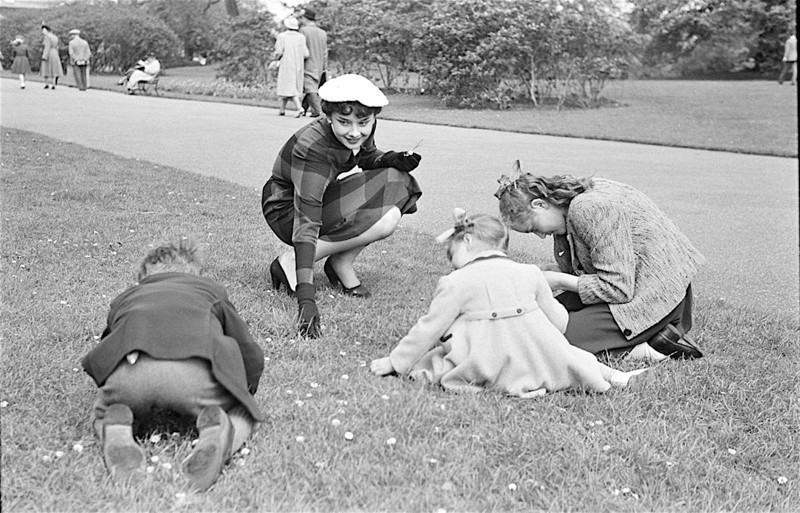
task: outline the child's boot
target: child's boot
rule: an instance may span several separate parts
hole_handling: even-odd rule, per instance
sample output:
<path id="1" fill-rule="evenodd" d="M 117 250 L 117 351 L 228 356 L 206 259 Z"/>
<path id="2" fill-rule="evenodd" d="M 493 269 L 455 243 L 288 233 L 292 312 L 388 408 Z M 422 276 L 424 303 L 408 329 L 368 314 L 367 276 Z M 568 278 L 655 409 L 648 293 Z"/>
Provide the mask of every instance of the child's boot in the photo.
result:
<path id="1" fill-rule="evenodd" d="M 132 431 L 133 413 L 128 406 L 121 404 L 112 404 L 106 410 L 101 429 L 104 460 L 113 480 L 117 482 L 123 482 L 130 478 L 134 473 L 142 469 L 145 459 L 144 453 L 134 439 Z"/>
<path id="2" fill-rule="evenodd" d="M 220 475 L 223 467 L 231 455 L 234 431 L 230 420 L 224 410 L 218 406 L 208 406 L 203 409 L 197 419 L 197 426 L 199 433 L 199 438 L 195 448 L 183 464 L 183 471 L 192 487 L 204 491 L 214 484 Z"/>

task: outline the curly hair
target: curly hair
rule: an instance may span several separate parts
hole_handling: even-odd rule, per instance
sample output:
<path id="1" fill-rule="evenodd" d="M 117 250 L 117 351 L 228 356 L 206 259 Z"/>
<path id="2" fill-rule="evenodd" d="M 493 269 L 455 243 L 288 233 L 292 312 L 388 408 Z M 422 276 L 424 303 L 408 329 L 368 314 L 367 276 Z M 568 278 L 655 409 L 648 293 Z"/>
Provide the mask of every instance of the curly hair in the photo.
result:
<path id="1" fill-rule="evenodd" d="M 574 197 L 592 188 L 594 183 L 590 177 L 576 177 L 568 175 L 557 175 L 550 177 L 536 176 L 529 173 L 523 173 L 507 186 L 499 195 L 499 206 L 502 218 L 507 222 L 518 220 L 519 216 L 527 211 L 532 201 L 538 199 L 542 199 L 561 208 L 567 209 Z"/>
<path id="2" fill-rule="evenodd" d="M 138 282 L 153 274 L 169 272 L 182 272 L 200 276 L 203 266 L 199 256 L 199 249 L 195 242 L 184 237 L 157 247 L 150 251 L 140 264 L 138 275 Z"/>

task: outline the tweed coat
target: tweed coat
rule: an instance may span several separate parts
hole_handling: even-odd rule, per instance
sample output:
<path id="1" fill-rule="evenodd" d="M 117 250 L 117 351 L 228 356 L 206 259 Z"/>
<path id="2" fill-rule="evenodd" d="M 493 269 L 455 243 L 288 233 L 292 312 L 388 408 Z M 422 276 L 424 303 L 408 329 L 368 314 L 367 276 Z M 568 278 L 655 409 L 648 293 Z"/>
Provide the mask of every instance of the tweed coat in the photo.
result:
<path id="1" fill-rule="evenodd" d="M 684 298 L 688 288 L 705 259 L 667 215 L 656 206 L 645 194 L 625 184 L 603 179 L 594 179 L 592 188 L 576 196 L 569 205 L 566 216 L 566 235 L 554 237 L 554 257 L 561 271 L 578 276 L 578 293 L 583 304 L 606 303 L 625 338 L 630 339 L 656 324 L 670 313 Z"/>
<path id="2" fill-rule="evenodd" d="M 150 275 L 112 300 L 106 327 L 99 344 L 83 358 L 82 363 L 86 372 L 101 386 L 127 354 L 138 350 L 153 358 L 178 360 L 198 357 L 209 361 L 214 378 L 243 405 L 256 420 L 263 420 L 262 415 L 252 395 L 256 392 L 264 365 L 263 351 L 252 339 L 247 327 L 230 301 L 224 288 L 207 278 L 179 272 L 167 272 Z"/>
<path id="3" fill-rule="evenodd" d="M 568 318 L 566 310 L 554 297 L 541 270 L 535 265 L 517 263 L 499 252 L 488 252 L 439 280 L 428 311 L 398 344 L 389 356 L 393 367 L 398 373 L 440 384 L 447 390 L 476 391 L 485 388 L 496 389 L 517 397 L 535 391 L 547 392 L 575 388 L 598 392 L 605 392 L 611 385 L 603 379 L 596 356 L 570 344 L 564 336 Z"/>

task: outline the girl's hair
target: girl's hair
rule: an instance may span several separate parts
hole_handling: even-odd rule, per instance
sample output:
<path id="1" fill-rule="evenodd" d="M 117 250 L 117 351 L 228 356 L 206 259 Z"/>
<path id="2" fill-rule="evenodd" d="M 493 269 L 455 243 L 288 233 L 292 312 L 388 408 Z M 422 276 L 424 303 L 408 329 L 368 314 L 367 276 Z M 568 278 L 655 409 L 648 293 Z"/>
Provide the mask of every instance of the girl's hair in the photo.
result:
<path id="1" fill-rule="evenodd" d="M 468 234 L 472 235 L 474 239 L 481 241 L 495 249 L 499 249 L 505 251 L 508 249 L 509 237 L 508 230 L 501 220 L 494 216 L 487 214 L 480 214 L 469 215 L 465 213 L 456 219 L 453 232 L 447 240 L 448 244 L 448 248 L 452 247 L 453 242 L 460 241 Z"/>
<path id="2" fill-rule="evenodd" d="M 155 248 L 148 253 L 141 263 L 138 273 L 138 282 L 151 275 L 168 272 L 182 272 L 200 276 L 203 267 L 199 255 L 199 248 L 191 239 L 182 238 Z"/>
<path id="3" fill-rule="evenodd" d="M 381 107 L 368 107 L 356 101 L 338 102 L 330 102 L 322 99 L 321 104 L 322 111 L 329 116 L 335 113 L 347 116 L 351 114 L 355 114 L 359 118 L 367 117 L 373 114 L 377 116 L 381 111 Z"/>
<path id="4" fill-rule="evenodd" d="M 44 24 L 40 27 L 43 29 L 45 29 L 49 32 L 51 32 L 52 31 L 49 25 Z"/>
<path id="5" fill-rule="evenodd" d="M 542 199 L 561 208 L 568 208 L 573 198 L 593 187 L 593 179 L 586 177 L 577 177 L 566 175 L 558 175 L 550 177 L 536 176 L 529 173 L 524 173 L 513 179 L 508 179 L 501 183 L 501 187 L 496 194 L 499 200 L 499 207 L 502 218 L 507 222 L 517 220 L 521 214 L 527 212 L 533 200 Z"/>

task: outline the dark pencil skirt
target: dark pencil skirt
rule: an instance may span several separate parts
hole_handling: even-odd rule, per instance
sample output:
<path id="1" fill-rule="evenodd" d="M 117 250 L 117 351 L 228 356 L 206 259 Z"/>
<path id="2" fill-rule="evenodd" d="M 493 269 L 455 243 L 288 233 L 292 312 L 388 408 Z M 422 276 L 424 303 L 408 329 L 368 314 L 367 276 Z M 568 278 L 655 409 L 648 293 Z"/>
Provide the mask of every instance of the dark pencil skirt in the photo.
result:
<path id="1" fill-rule="evenodd" d="M 624 354 L 640 343 L 649 341 L 668 324 L 672 324 L 684 333 L 688 333 L 692 326 L 692 292 L 690 284 L 683 300 L 663 319 L 653 326 L 629 340 L 622 333 L 606 303 L 587 305 L 582 303 L 578 294 L 573 292 L 563 292 L 555 298 L 564 305 L 569 314 L 568 326 L 564 335 L 571 344 L 594 354 L 605 352 L 615 355 Z"/>
<path id="2" fill-rule="evenodd" d="M 397 207 L 403 215 L 417 212 L 416 203 L 422 192 L 413 176 L 393 168 L 382 168 L 355 173 L 329 184 L 323 196 L 322 223 L 319 235 L 320 239 L 332 242 L 348 240 L 361 235 L 376 223 L 393 207 Z M 267 223 L 281 241 L 291 246 L 295 211 L 293 198 L 277 199 L 282 196 L 278 190 L 279 187 L 271 177 L 262 190 L 262 210 Z"/>

